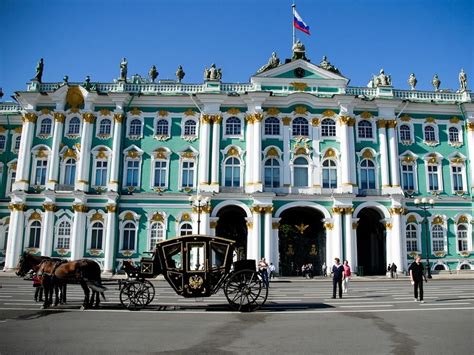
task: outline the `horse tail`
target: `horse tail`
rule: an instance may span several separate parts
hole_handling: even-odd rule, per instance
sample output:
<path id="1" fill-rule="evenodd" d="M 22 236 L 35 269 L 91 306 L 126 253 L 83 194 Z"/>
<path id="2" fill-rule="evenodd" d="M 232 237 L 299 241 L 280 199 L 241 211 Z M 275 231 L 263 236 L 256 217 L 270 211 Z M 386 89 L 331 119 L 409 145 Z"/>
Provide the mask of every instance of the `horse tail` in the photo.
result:
<path id="1" fill-rule="evenodd" d="M 83 278 L 91 289 L 96 292 L 103 293 L 107 288 L 102 285 L 101 278 L 101 270 L 99 264 L 94 261 L 89 260 L 85 260 L 81 268 L 82 276 Z"/>

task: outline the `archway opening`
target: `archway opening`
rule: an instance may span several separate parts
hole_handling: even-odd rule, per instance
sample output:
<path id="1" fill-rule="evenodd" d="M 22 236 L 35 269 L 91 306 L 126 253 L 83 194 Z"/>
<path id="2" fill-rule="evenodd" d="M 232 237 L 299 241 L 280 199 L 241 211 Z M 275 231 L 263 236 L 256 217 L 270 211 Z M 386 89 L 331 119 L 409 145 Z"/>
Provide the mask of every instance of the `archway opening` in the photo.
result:
<path id="1" fill-rule="evenodd" d="M 217 215 L 218 219 L 216 227 L 216 236 L 225 238 L 236 241 L 235 246 L 236 259 L 239 260 L 246 259 L 247 247 L 247 238 L 248 232 L 246 218 L 247 216 L 245 211 L 240 207 L 231 205 L 224 207 L 218 211 Z"/>
<path id="2" fill-rule="evenodd" d="M 326 235 L 323 223 L 324 215 L 319 211 L 313 208 L 305 207 L 295 207 L 284 211 L 281 216 L 279 231 L 279 247 L 280 263 L 279 261 L 280 273 L 284 276 L 294 276 L 301 275 L 301 268 L 303 265 L 312 264 L 313 268 L 313 275 L 321 275 L 321 268 L 325 258 L 326 252 Z"/>
<path id="3" fill-rule="evenodd" d="M 386 250 L 386 232 L 385 227 L 381 221 L 383 217 L 378 210 L 371 208 L 363 208 L 358 215 L 359 220 L 357 230 L 357 249 L 358 267 L 362 268 L 360 271 L 365 275 L 385 275 L 387 269 Z M 402 266 L 398 265 L 399 269 Z"/>

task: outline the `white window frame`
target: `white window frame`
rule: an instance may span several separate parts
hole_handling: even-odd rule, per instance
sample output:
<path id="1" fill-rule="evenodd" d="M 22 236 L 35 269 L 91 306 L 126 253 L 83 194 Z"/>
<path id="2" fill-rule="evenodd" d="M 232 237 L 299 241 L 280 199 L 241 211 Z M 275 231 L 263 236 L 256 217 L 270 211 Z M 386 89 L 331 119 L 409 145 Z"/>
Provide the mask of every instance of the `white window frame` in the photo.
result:
<path id="1" fill-rule="evenodd" d="M 90 210 L 87 215 L 87 250 L 89 253 L 94 250 L 95 251 L 100 251 L 104 252 L 106 243 L 106 232 L 107 214 L 102 210 Z M 96 248 L 92 248 L 92 239 L 93 225 L 96 223 L 100 223 L 102 226 L 102 248 L 98 249 Z M 101 214 L 102 220 L 91 220 L 93 216 L 97 214 Z"/>
<path id="2" fill-rule="evenodd" d="M 127 139 L 132 140 L 138 140 L 143 138 L 144 130 L 144 120 L 143 116 L 139 115 L 128 115 L 127 118 L 126 133 Z M 133 135 L 133 137 L 130 133 L 130 130 L 131 124 L 133 120 L 137 120 L 140 121 L 141 125 L 140 135 Z"/>
<path id="3" fill-rule="evenodd" d="M 50 166 L 49 162 L 50 152 L 51 154 L 49 147 L 45 146 L 37 146 L 33 148 L 31 153 L 32 155 L 31 176 L 30 181 L 32 186 L 38 186 L 45 187 L 48 181 L 48 177 Z M 46 161 L 45 181 L 45 185 L 37 185 L 35 180 L 37 167 L 37 162 L 39 161 Z M 44 151 L 46 155 L 45 157 L 38 157 L 37 155 L 40 150 Z"/>
<path id="4" fill-rule="evenodd" d="M 52 137 L 54 129 L 54 118 L 50 115 L 42 115 L 37 119 L 36 130 L 36 137 L 44 139 Z M 41 125 L 44 123 L 42 122 L 46 119 L 49 119 L 51 122 L 51 128 L 49 133 L 41 133 Z"/>
<path id="5" fill-rule="evenodd" d="M 224 188 L 238 188 L 243 186 L 243 180 L 244 172 L 242 159 L 238 156 L 228 156 L 223 159 L 222 164 L 222 170 L 221 177 L 222 175 L 221 187 Z M 226 175 L 225 174 L 227 165 L 227 161 L 234 158 L 240 163 L 238 164 L 239 170 L 239 185 L 237 186 L 226 186 L 225 183 L 226 179 Z"/>
<path id="6" fill-rule="evenodd" d="M 198 175 L 197 166 L 197 159 L 187 158 L 181 158 L 180 160 L 179 173 L 178 182 L 179 190 L 189 189 L 193 190 L 197 188 L 197 173 Z M 193 168 L 193 186 L 191 187 L 187 187 L 183 186 L 183 166 L 185 162 L 192 162 L 194 163 Z"/>
<path id="7" fill-rule="evenodd" d="M 281 140 L 282 138 L 283 133 L 282 122 L 280 118 L 276 116 L 267 116 L 263 121 L 263 130 L 262 134 L 263 138 L 272 139 L 277 139 Z M 270 135 L 266 134 L 265 124 L 267 119 L 274 119 L 278 120 L 279 134 L 277 135 Z"/>
<path id="8" fill-rule="evenodd" d="M 158 153 L 158 149 L 154 151 L 151 157 L 150 167 L 151 171 L 150 176 L 150 188 L 153 189 L 168 189 L 169 187 L 170 162 L 171 151 L 168 148 L 164 147 L 160 147 L 162 153 L 164 157 L 157 157 Z M 155 179 L 155 162 L 156 162 L 159 161 L 166 162 L 165 185 L 166 186 L 158 187 L 154 185 Z"/>
<path id="9" fill-rule="evenodd" d="M 109 185 L 112 154 L 110 148 L 103 146 L 97 146 L 91 151 L 92 157 L 92 165 L 91 188 L 100 188 L 107 189 L 108 183 Z M 107 162 L 106 181 L 104 186 L 100 185 L 96 185 L 96 181 L 97 163 L 98 161 Z M 106 157 L 98 157 L 99 153 L 104 153 Z"/>
<path id="10" fill-rule="evenodd" d="M 231 138 L 242 139 L 243 139 L 244 133 L 244 129 L 246 129 L 245 124 L 245 120 L 242 116 L 242 114 L 237 114 L 239 115 L 229 115 L 224 119 L 223 130 L 223 139 Z M 227 134 L 227 128 L 228 120 L 232 118 L 236 118 L 240 120 L 240 134 Z"/>
<path id="11" fill-rule="evenodd" d="M 400 176 L 401 182 L 400 180 L 401 187 L 403 190 L 417 192 L 418 190 L 418 179 L 417 166 L 416 162 L 410 162 L 412 163 L 404 162 L 402 161 L 400 165 Z M 403 173 L 404 175 L 403 167 L 406 166 L 411 166 L 413 169 L 413 190 L 407 190 L 403 185 Z"/>
<path id="12" fill-rule="evenodd" d="M 184 225 L 189 224 L 191 226 L 190 233 L 184 234 L 186 235 L 190 235 L 194 233 L 193 224 L 191 221 L 181 221 L 178 226 L 178 236 L 182 236 L 181 232 Z"/>
<path id="13" fill-rule="evenodd" d="M 165 140 L 171 138 L 171 119 L 168 117 L 163 117 L 159 116 L 154 118 L 153 127 L 153 135 L 155 139 L 160 140 Z M 157 130 L 158 124 L 161 121 L 166 121 L 167 123 L 167 134 L 163 135 L 161 134 L 157 134 Z"/>
<path id="14" fill-rule="evenodd" d="M 82 119 L 79 114 L 71 114 L 66 118 L 66 122 L 64 130 L 64 136 L 71 139 L 75 139 L 81 136 L 82 134 L 82 127 L 83 129 Z M 79 120 L 79 133 L 77 134 L 71 134 L 69 133 L 70 125 L 70 121 L 74 118 L 78 118 Z"/>
<path id="15" fill-rule="evenodd" d="M 78 161 L 76 158 L 72 157 L 63 157 L 65 158 L 61 159 L 60 179 L 60 184 L 71 186 L 74 186 L 76 182 L 77 174 Z M 75 173 L 72 184 L 66 184 L 66 180 L 65 182 L 66 176 L 66 164 L 70 159 L 75 160 L 75 167 L 76 165 Z"/>
<path id="16" fill-rule="evenodd" d="M 110 115 L 106 116 L 104 116 L 100 115 L 97 120 L 96 123 L 96 138 L 103 140 L 109 139 L 112 137 L 114 130 L 114 119 Z M 107 119 L 111 122 L 110 127 L 110 134 L 100 134 L 100 130 L 102 122 L 103 121 Z"/>
<path id="17" fill-rule="evenodd" d="M 128 251 L 137 252 L 138 242 L 138 225 L 137 221 L 133 220 L 124 220 L 120 222 L 120 232 L 119 247 L 119 251 L 122 252 Z M 124 249 L 124 240 L 125 226 L 129 223 L 131 223 L 134 227 L 135 234 L 134 243 L 134 249 Z"/>
<path id="18" fill-rule="evenodd" d="M 330 117 L 323 117 L 321 120 L 319 127 L 320 129 L 320 136 L 322 140 L 335 140 L 337 139 L 338 131 L 338 127 L 337 123 L 335 119 Z M 335 129 L 335 135 L 333 136 L 324 135 L 323 132 L 323 121 L 325 120 L 329 120 L 333 121 Z"/>
<path id="19" fill-rule="evenodd" d="M 166 230 L 165 223 L 161 221 L 149 221 L 148 235 L 147 242 L 147 251 L 154 251 L 157 242 L 166 240 Z M 152 245 L 152 237 L 153 229 L 154 225 L 161 226 L 162 237 L 157 239 L 159 240 L 158 241 L 154 243 L 153 248 Z M 149 248 L 152 247 L 151 249 Z"/>
<path id="20" fill-rule="evenodd" d="M 437 125 L 436 124 L 428 123 L 424 123 L 422 129 L 422 131 L 423 143 L 430 146 L 435 146 L 439 144 L 439 130 Z M 426 140 L 425 131 L 427 127 L 432 127 L 434 131 L 435 140 L 433 141 L 428 141 Z"/>
<path id="21" fill-rule="evenodd" d="M 454 194 L 465 193 L 467 192 L 467 188 L 466 169 L 465 164 L 457 163 L 450 163 L 449 167 L 449 171 L 451 183 L 451 192 Z M 460 173 L 463 186 L 462 185 L 463 189 L 461 190 L 455 190 L 454 187 L 454 175 L 452 171 L 453 166 L 454 167 L 459 168 L 461 169 Z"/>
<path id="22" fill-rule="evenodd" d="M 327 157 L 329 158 L 324 158 L 321 162 L 321 188 L 325 191 L 336 190 L 340 185 L 340 181 L 339 183 L 340 176 L 338 160 L 336 158 L 332 157 Z M 323 164 L 327 161 L 331 161 L 335 163 L 335 169 L 331 168 L 331 170 L 336 170 L 336 186 L 334 187 L 324 187 L 324 178 L 323 174 L 324 170 L 324 166 Z"/>
<path id="23" fill-rule="evenodd" d="M 377 136 L 377 132 L 374 121 L 366 119 L 358 119 L 355 126 L 357 141 L 376 142 Z M 372 133 L 372 138 L 362 137 L 359 134 L 359 126 L 362 122 L 366 122 L 370 124 L 371 131 Z"/>
<path id="24" fill-rule="evenodd" d="M 403 145 L 412 145 L 414 142 L 414 127 L 413 123 L 409 122 L 402 121 L 398 127 L 398 132 L 399 142 Z M 401 129 L 402 126 L 406 126 L 409 128 L 410 136 L 410 140 L 402 140 Z"/>
<path id="25" fill-rule="evenodd" d="M 12 191 L 14 180 L 12 174 L 13 176 L 13 172 L 15 172 L 15 180 L 16 178 L 16 169 L 14 169 L 12 168 L 13 164 L 17 164 L 17 159 L 14 159 L 7 164 L 7 169 L 8 167 L 6 186 L 5 195 L 7 195 Z"/>
<path id="26" fill-rule="evenodd" d="M 190 117 L 186 117 L 181 120 L 181 138 L 188 141 L 192 141 L 198 138 L 199 130 L 199 122 L 197 119 Z M 190 134 L 185 134 L 186 122 L 194 122 L 195 126 L 195 133 L 194 135 Z"/>
<path id="27" fill-rule="evenodd" d="M 19 153 L 19 149 L 21 145 L 21 134 L 17 133 L 16 133 L 12 135 L 12 139 L 11 150 L 14 154 L 18 154 Z M 20 138 L 20 143 L 18 149 L 16 149 L 16 143 L 18 138 Z"/>
<path id="28" fill-rule="evenodd" d="M 72 241 L 73 227 L 73 219 L 67 214 L 65 214 L 57 220 L 55 224 L 55 231 L 54 236 L 55 234 L 54 243 L 54 250 L 57 251 L 62 249 L 63 250 L 70 250 L 71 248 Z M 59 239 L 59 229 L 62 222 L 66 222 L 69 223 L 70 227 L 69 242 L 69 248 L 65 248 L 59 247 L 58 242 L 59 242 L 58 237 Z"/>
<path id="29" fill-rule="evenodd" d="M 290 173 L 291 171 L 290 179 L 290 184 L 291 188 L 299 190 L 303 189 L 304 190 L 312 187 L 311 183 L 313 180 L 313 173 L 312 175 L 313 166 L 312 161 L 308 156 L 304 155 L 298 155 L 294 156 L 290 163 Z M 295 168 L 296 166 L 300 167 L 299 165 L 295 165 L 293 162 L 299 158 L 304 158 L 307 162 L 308 178 L 307 185 L 305 186 L 295 186 Z"/>
<path id="30" fill-rule="evenodd" d="M 8 134 L 6 133 L 2 133 L 1 132 L 0 137 L 4 137 L 5 139 L 4 147 L 2 148 L 0 148 L 0 152 L 2 153 L 6 151 L 7 150 L 8 138 Z"/>
<path id="31" fill-rule="evenodd" d="M 24 250 L 32 249 L 37 250 L 39 250 L 41 245 L 43 223 L 41 219 L 37 219 L 33 220 L 29 220 L 28 219 L 25 233 L 24 244 Z M 29 246 L 29 242 L 31 234 L 31 228 L 33 223 L 36 223 L 34 222 L 38 222 L 40 223 L 39 230 L 39 243 L 38 247 L 33 247 Z"/>
<path id="32" fill-rule="evenodd" d="M 447 254 L 448 250 L 447 229 L 447 220 L 445 216 L 436 215 L 429 217 L 429 227 L 430 245 L 430 251 L 433 256 L 436 253 L 443 252 L 441 253 Z M 433 229 L 436 225 L 440 226 L 442 230 L 443 236 L 443 249 L 439 251 L 434 251 L 433 247 L 434 243 L 433 236 Z M 443 220 L 443 224 L 433 224 L 433 220 L 436 218 L 440 218 L 440 216 Z"/>
<path id="33" fill-rule="evenodd" d="M 465 253 L 469 253 L 472 251 L 472 230 L 471 232 L 470 227 L 469 223 L 457 223 L 455 232 L 456 238 L 456 251 L 458 254 Z M 462 226 L 466 228 L 466 234 L 467 250 L 460 251 L 459 247 L 459 243 L 460 239 L 459 236 L 459 228 Z"/>
<path id="34" fill-rule="evenodd" d="M 132 188 L 131 186 L 127 186 L 127 165 L 128 161 L 137 161 L 139 162 L 138 169 L 139 169 L 138 174 L 138 184 L 137 186 L 133 186 L 134 189 L 140 189 L 141 187 L 142 164 L 143 162 L 143 150 L 142 150 L 134 145 L 132 145 L 123 151 L 124 158 L 123 171 L 122 187 L 124 188 L 128 188 L 128 187 Z M 128 152 L 134 150 L 138 152 L 138 157 L 134 158 L 128 156 Z"/>
<path id="35" fill-rule="evenodd" d="M 463 145 L 463 138 L 464 134 L 462 125 L 458 123 L 458 124 L 449 123 L 447 126 L 447 131 L 446 131 L 448 138 L 448 144 L 451 146 L 455 147 L 459 147 Z M 458 131 L 458 141 L 451 141 L 450 138 L 449 129 L 452 128 L 456 128 Z"/>
<path id="36" fill-rule="evenodd" d="M 405 230 L 404 230 L 406 246 L 405 244 L 406 254 L 417 253 L 417 254 L 421 253 L 421 225 L 418 223 L 412 222 L 405 224 Z M 415 236 L 416 242 L 416 246 L 417 246 L 416 250 L 413 250 L 409 251 L 408 248 L 407 230 L 408 226 L 413 226 L 415 227 L 415 231 L 416 237 Z"/>
<path id="37" fill-rule="evenodd" d="M 294 117 L 291 122 L 291 135 L 293 138 L 300 137 L 310 138 L 312 128 L 310 120 L 307 118 L 299 115 L 295 117 Z M 295 129 L 294 124 L 295 126 L 295 120 L 297 120 L 298 119 L 302 119 L 306 121 L 307 133 L 307 135 L 301 134 L 295 134 L 294 129 Z"/>
<path id="38" fill-rule="evenodd" d="M 283 174 L 283 164 L 282 160 L 278 157 L 272 156 L 268 156 L 270 157 L 265 158 L 262 163 L 262 170 L 263 174 L 262 178 L 263 182 L 263 185 L 265 189 L 276 189 L 281 187 L 283 182 L 282 180 Z M 279 164 L 279 169 L 278 167 L 279 173 L 279 182 L 278 186 L 275 187 L 271 186 L 266 186 L 265 183 L 265 174 L 266 162 L 273 159 L 276 160 Z M 274 169 L 274 167 L 271 168 Z"/>
<path id="39" fill-rule="evenodd" d="M 429 156 L 425 156 L 424 160 L 425 170 L 426 188 L 427 192 L 432 192 L 436 193 L 439 192 L 444 191 L 443 182 L 442 160 L 442 157 L 437 156 L 436 161 L 435 163 L 431 162 L 432 163 L 428 162 L 434 157 Z M 431 165 L 437 166 L 438 175 L 438 190 L 431 190 L 429 184 L 429 174 L 428 167 Z"/>
<path id="40" fill-rule="evenodd" d="M 361 156 L 359 160 L 358 168 L 359 188 L 359 189 L 364 190 L 375 190 L 379 188 L 378 174 L 379 168 L 378 170 L 378 165 L 376 159 L 372 158 L 365 158 Z M 375 185 L 373 189 L 367 189 L 362 187 L 362 162 L 366 160 L 369 161 L 373 163 L 374 177 L 374 183 Z M 322 169 L 322 164 L 321 167 Z"/>

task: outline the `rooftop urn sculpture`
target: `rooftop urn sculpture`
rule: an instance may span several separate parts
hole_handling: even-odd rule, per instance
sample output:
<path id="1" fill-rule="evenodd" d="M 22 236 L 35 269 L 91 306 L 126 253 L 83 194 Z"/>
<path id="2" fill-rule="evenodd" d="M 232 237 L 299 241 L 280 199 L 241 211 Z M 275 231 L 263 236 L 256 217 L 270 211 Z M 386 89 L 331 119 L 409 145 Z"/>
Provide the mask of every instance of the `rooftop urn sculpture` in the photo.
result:
<path id="1" fill-rule="evenodd" d="M 308 60 L 305 55 L 305 48 L 304 44 L 300 41 L 298 40 L 292 47 L 293 54 L 291 59 L 292 61 L 300 59 L 302 59 L 307 61 Z"/>
<path id="2" fill-rule="evenodd" d="M 280 60 L 277 56 L 276 52 L 272 52 L 272 54 L 267 63 L 258 70 L 257 73 L 261 73 L 268 70 L 275 68 L 280 64 Z"/>
<path id="3" fill-rule="evenodd" d="M 128 63 L 125 57 L 123 57 L 121 62 L 120 65 L 120 77 L 119 81 L 123 81 L 126 82 L 127 77 Z"/>
<path id="4" fill-rule="evenodd" d="M 438 76 L 438 74 L 435 74 L 432 80 L 432 84 L 435 90 L 435 91 L 439 91 L 439 89 L 441 82 Z"/>
<path id="5" fill-rule="evenodd" d="M 467 90 L 467 76 L 463 69 L 461 69 L 461 73 L 460 71 L 459 75 L 460 91 L 462 92 Z"/>
<path id="6" fill-rule="evenodd" d="M 182 83 L 181 82 L 185 75 L 185 73 L 181 65 L 180 64 L 176 72 L 176 76 L 178 83 Z"/>
<path id="7" fill-rule="evenodd" d="M 411 73 L 408 79 L 408 81 L 407 81 L 411 88 L 411 90 L 415 90 L 415 88 L 416 90 L 417 80 L 414 73 Z"/>
<path id="8" fill-rule="evenodd" d="M 149 76 L 152 83 L 154 83 L 159 74 L 157 70 L 155 65 L 153 65 L 150 70 L 149 72 Z"/>
<path id="9" fill-rule="evenodd" d="M 319 65 L 322 68 L 328 71 L 338 74 L 340 74 L 340 72 L 338 69 L 338 68 L 333 65 L 327 60 L 327 56 L 323 56 L 322 60 Z"/>
<path id="10" fill-rule="evenodd" d="M 204 73 L 204 80 L 217 81 L 222 79 L 222 72 L 221 68 L 217 69 L 215 64 L 213 63 L 209 69 L 207 68 L 205 68 Z"/>
<path id="11" fill-rule="evenodd" d="M 36 73 L 34 78 L 32 79 L 40 83 L 42 82 L 42 78 L 44 66 L 44 62 L 43 58 L 41 58 L 38 63 L 36 69 Z"/>

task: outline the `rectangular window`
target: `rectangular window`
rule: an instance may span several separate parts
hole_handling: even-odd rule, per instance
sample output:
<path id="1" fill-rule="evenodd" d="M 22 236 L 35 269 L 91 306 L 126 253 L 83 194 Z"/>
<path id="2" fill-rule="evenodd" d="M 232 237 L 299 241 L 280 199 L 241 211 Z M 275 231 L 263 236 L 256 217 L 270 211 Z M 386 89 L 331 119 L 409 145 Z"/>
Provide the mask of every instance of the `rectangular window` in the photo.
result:
<path id="1" fill-rule="evenodd" d="M 439 185 L 438 174 L 439 174 L 437 165 L 428 165 L 428 190 L 431 191 L 439 191 Z"/>
<path id="2" fill-rule="evenodd" d="M 126 178 L 126 186 L 133 187 L 137 187 L 138 185 L 139 169 L 139 161 L 134 160 L 132 161 L 127 161 Z"/>
<path id="3" fill-rule="evenodd" d="M 36 162 L 35 179 L 34 183 L 35 185 L 44 186 L 46 182 L 47 161 L 48 160 L 37 160 Z"/>
<path id="4" fill-rule="evenodd" d="M 334 169 L 323 169 L 323 188 L 337 188 L 337 171 Z"/>
<path id="5" fill-rule="evenodd" d="M 404 190 L 415 190 L 414 181 L 414 166 L 412 165 L 404 165 L 406 164 L 402 165 L 402 186 Z"/>
<path id="6" fill-rule="evenodd" d="M 458 166 L 452 166 L 451 169 L 452 173 L 453 189 L 455 191 L 462 191 L 464 190 L 463 186 L 462 171 L 462 167 Z"/>
<path id="7" fill-rule="evenodd" d="M 11 193 L 13 189 L 13 185 L 15 181 L 16 177 L 16 171 L 14 170 L 11 171 L 11 176 L 9 188 L 9 190 Z"/>
<path id="8" fill-rule="evenodd" d="M 182 187 L 185 188 L 192 188 L 194 185 L 194 162 L 185 161 L 183 162 L 182 171 Z"/>
<path id="9" fill-rule="evenodd" d="M 154 174 L 154 187 L 165 187 L 166 185 L 167 161 L 155 161 Z"/>
<path id="10" fill-rule="evenodd" d="M 95 186 L 106 186 L 107 184 L 107 172 L 108 162 L 106 161 L 98 160 L 97 162 L 96 160 L 95 182 Z"/>

